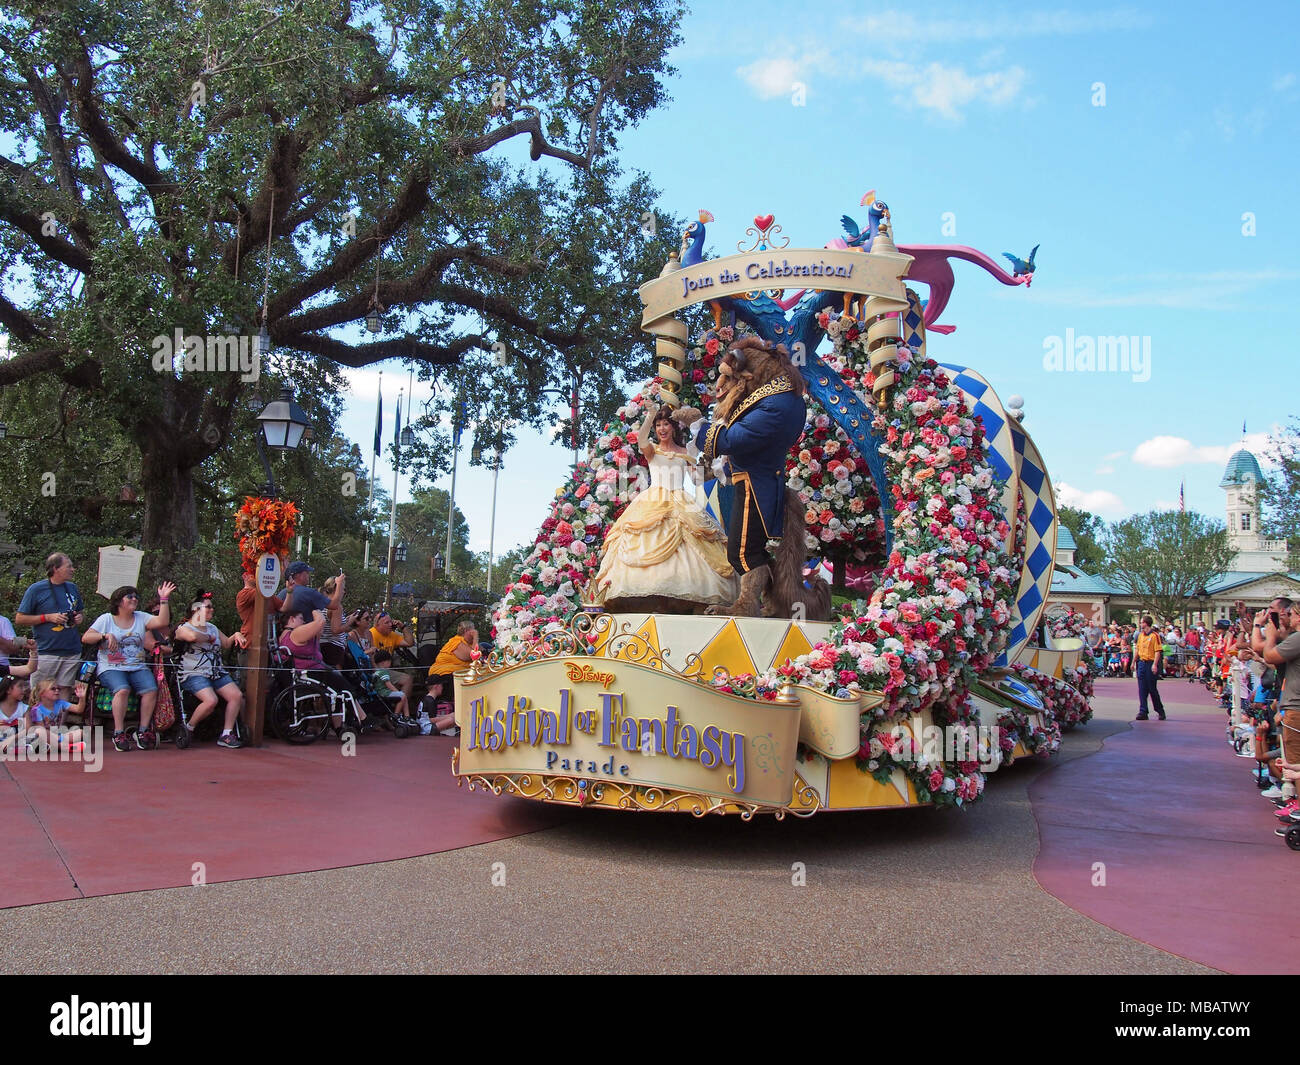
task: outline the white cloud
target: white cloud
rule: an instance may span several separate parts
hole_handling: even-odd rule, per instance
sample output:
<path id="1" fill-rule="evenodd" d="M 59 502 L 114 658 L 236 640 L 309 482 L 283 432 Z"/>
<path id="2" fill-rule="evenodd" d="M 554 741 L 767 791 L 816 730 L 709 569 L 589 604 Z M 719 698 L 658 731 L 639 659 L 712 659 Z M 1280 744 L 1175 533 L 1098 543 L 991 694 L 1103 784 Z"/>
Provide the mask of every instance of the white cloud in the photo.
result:
<path id="1" fill-rule="evenodd" d="M 1127 453 L 1122 450 L 1118 450 L 1109 453 L 1104 456 L 1104 461 L 1109 462 L 1121 458 Z"/>
<path id="2" fill-rule="evenodd" d="M 1109 475 L 1115 473 L 1115 467 L 1109 464 L 1105 464 L 1095 469 L 1094 473 L 1098 475 Z"/>
<path id="3" fill-rule="evenodd" d="M 1277 92 L 1282 92 L 1294 86 L 1297 81 L 1297 77 L 1295 73 L 1289 72 L 1274 79 L 1272 86 L 1273 90 Z"/>
<path id="4" fill-rule="evenodd" d="M 1104 490 L 1089 491 L 1076 488 L 1065 482 L 1058 482 L 1055 486 L 1056 497 L 1059 504 L 1085 510 L 1098 515 L 1112 515 L 1119 516 L 1125 513 L 1125 507 L 1122 501 L 1115 493 Z"/>
<path id="5" fill-rule="evenodd" d="M 737 73 L 760 99 L 769 99 L 790 94 L 793 90 L 796 82 L 807 81 L 802 75 L 808 64 L 808 59 L 798 60 L 787 58 L 760 59 L 744 67 L 737 68 Z"/>
<path id="6" fill-rule="evenodd" d="M 868 60 L 862 64 L 862 71 L 901 91 L 899 102 L 935 112 L 950 120 L 961 120 L 961 109 L 975 102 L 981 102 L 994 106 L 1004 106 L 1011 103 L 1021 92 L 1027 79 L 1027 72 L 1019 66 L 982 74 L 969 74 L 962 66 L 948 66 L 938 62 L 931 62 L 923 66 L 900 61 Z"/>
<path id="7" fill-rule="evenodd" d="M 1269 433 L 1249 433 L 1245 438 L 1226 445 L 1196 445 L 1184 438 L 1166 435 L 1156 436 L 1139 444 L 1133 453 L 1132 460 L 1135 464 L 1156 468 L 1169 468 L 1189 464 L 1209 464 L 1225 466 L 1230 456 L 1244 444 L 1258 458 L 1266 463 L 1269 444 Z"/>
<path id="8" fill-rule="evenodd" d="M 1120 9 L 1080 13 L 1066 11 L 1046 12 L 1018 12 L 1014 15 L 982 15 L 977 19 L 919 17 L 908 12 L 890 10 L 870 15 L 843 20 L 843 26 L 850 33 L 863 39 L 898 42 L 963 42 L 975 40 L 1002 40 L 1020 37 L 1061 36 L 1086 33 L 1139 30 L 1153 25 L 1152 17 L 1133 10 Z"/>

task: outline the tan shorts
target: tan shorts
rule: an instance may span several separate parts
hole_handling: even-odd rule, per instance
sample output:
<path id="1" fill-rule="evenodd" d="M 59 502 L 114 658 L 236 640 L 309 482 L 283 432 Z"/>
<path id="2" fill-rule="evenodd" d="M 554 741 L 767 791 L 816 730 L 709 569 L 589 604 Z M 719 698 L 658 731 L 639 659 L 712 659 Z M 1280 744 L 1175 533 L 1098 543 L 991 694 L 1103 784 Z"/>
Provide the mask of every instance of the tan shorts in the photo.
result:
<path id="1" fill-rule="evenodd" d="M 1280 731 L 1282 759 L 1291 765 L 1300 764 L 1300 709 L 1292 709 L 1287 711 L 1281 723 Z"/>
<path id="2" fill-rule="evenodd" d="M 55 680 L 60 687 L 72 688 L 76 681 L 82 659 L 78 656 L 43 656 L 38 656 L 37 669 L 30 679 L 33 686 L 41 679 L 50 678 Z"/>

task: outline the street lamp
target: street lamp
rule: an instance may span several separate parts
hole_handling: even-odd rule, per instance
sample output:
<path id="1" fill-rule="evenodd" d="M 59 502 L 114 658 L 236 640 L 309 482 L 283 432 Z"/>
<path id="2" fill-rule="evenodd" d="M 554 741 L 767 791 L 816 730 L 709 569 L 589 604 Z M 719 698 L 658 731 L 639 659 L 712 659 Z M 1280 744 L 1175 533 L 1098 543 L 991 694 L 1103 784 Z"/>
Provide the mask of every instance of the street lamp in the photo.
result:
<path id="1" fill-rule="evenodd" d="M 412 447 L 414 443 L 414 433 L 409 424 L 402 428 L 399 437 L 399 442 L 401 447 L 406 448 Z"/>
<path id="2" fill-rule="evenodd" d="M 306 415 L 293 399 L 292 390 L 287 386 L 282 388 L 279 398 L 266 404 L 257 417 L 258 427 L 256 441 L 267 479 L 264 489 L 265 496 L 273 500 L 277 495 L 272 470 L 266 449 L 294 450 L 302 443 L 310 427 Z M 266 648 L 268 600 L 258 589 L 255 599 L 251 627 L 252 635 L 248 650 L 249 676 L 247 694 L 247 717 L 252 745 L 261 746 L 264 718 L 265 673 L 267 662 Z"/>
<path id="3" fill-rule="evenodd" d="M 276 491 L 273 475 L 265 447 L 280 450 L 294 450 L 301 444 L 310 427 L 306 415 L 293 399 L 292 390 L 286 386 L 282 388 L 279 398 L 266 404 L 257 418 L 259 425 L 257 444 L 267 477 L 265 492 L 268 498 L 276 498 Z"/>
<path id="4" fill-rule="evenodd" d="M 402 542 L 397 545 L 395 553 L 396 561 L 399 563 L 405 563 L 407 560 L 408 545 L 404 542 Z"/>

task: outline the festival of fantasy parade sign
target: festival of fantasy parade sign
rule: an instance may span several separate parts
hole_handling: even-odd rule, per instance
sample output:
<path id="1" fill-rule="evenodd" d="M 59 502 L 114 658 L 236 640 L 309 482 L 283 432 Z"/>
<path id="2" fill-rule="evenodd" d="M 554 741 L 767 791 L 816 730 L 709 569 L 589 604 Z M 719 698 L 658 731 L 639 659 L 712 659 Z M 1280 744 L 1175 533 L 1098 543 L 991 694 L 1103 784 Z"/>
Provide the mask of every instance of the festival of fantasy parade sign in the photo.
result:
<path id="1" fill-rule="evenodd" d="M 496 673 L 475 670 L 456 676 L 458 715 L 462 733 L 457 772 L 463 775 L 535 774 L 578 778 L 584 789 L 604 783 L 709 796 L 747 806 L 786 807 L 792 799 L 801 716 L 798 701 L 790 697 L 764 702 L 723 693 L 674 672 L 635 662 L 580 659 L 564 656 L 510 667 Z"/>

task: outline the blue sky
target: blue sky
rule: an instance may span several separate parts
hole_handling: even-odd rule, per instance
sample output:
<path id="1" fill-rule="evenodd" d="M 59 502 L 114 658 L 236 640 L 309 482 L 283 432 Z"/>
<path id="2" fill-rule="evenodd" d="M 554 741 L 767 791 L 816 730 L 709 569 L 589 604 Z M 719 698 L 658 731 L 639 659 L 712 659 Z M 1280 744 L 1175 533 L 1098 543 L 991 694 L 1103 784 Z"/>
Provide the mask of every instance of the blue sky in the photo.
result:
<path id="1" fill-rule="evenodd" d="M 956 264 L 956 288 L 941 320 L 958 327 L 951 336 L 930 335 L 930 354 L 979 369 L 1003 397 L 1023 395 L 1027 420 L 1062 500 L 1111 519 L 1176 503 L 1185 480 L 1187 506 L 1222 518 L 1225 497 L 1217 482 L 1247 420 L 1251 447 L 1263 457 L 1266 436 L 1300 408 L 1292 396 L 1297 349 L 1291 316 L 1300 304 L 1300 228 L 1295 209 L 1300 132 L 1300 8 L 1292 4 L 1052 7 L 1027 4 L 881 9 L 859 4 L 746 4 L 696 3 L 683 24 L 684 44 L 673 54 L 672 102 L 623 139 L 622 158 L 652 175 L 669 210 L 691 217 L 702 207 L 714 213 L 708 243 L 717 256 L 732 251 L 754 215 L 773 213 L 794 247 L 818 247 L 839 234 L 839 216 L 863 214 L 858 200 L 870 188 L 890 205 L 897 243 L 956 243 L 1023 256 L 1040 243 L 1032 288 L 1006 288 L 971 264 Z M 565 471 L 568 451 L 527 436 L 505 457 L 497 516 L 497 551 L 531 540 Z M 1150 338 L 1150 374 L 1053 372 L 1044 367 L 1045 346 L 1069 331 L 1077 338 L 1120 335 Z M 456 491 L 476 550 L 487 548 L 491 474 L 462 465 Z M 356 388 L 343 429 L 363 444 L 373 433 L 376 373 L 350 373 Z M 394 364 L 385 375 L 386 438 L 396 393 L 408 376 Z M 944 236 L 945 213 L 957 231 Z"/>

